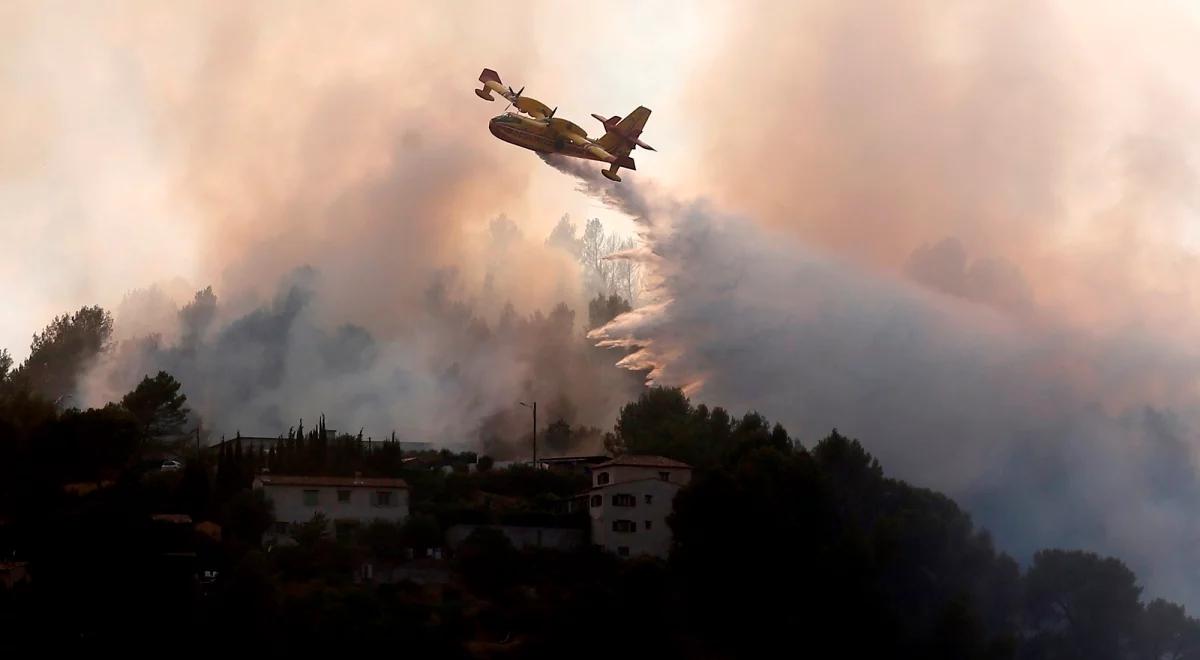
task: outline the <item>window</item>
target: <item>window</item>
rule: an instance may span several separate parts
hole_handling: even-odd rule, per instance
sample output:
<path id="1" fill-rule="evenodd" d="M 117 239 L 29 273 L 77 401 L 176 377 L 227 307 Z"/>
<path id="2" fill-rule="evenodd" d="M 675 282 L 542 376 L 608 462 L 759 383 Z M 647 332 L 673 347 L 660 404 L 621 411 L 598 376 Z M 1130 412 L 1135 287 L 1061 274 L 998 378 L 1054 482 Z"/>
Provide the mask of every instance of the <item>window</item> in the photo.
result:
<path id="1" fill-rule="evenodd" d="M 612 530 L 615 532 L 636 532 L 636 522 L 629 520 L 615 520 L 612 524 Z"/>
<path id="2" fill-rule="evenodd" d="M 618 555 L 622 557 L 628 557 L 630 553 L 629 548 L 625 546 L 619 546 L 617 549 Z"/>
<path id="3" fill-rule="evenodd" d="M 337 493 L 338 503 L 349 503 L 351 498 L 351 490 L 338 490 Z"/>
<path id="4" fill-rule="evenodd" d="M 644 497 L 645 504 L 651 504 L 652 502 L 652 495 L 647 493 Z"/>
<path id="5" fill-rule="evenodd" d="M 610 481 L 610 476 L 608 472 L 600 472 L 597 476 L 597 485 L 607 485 Z"/>
<path id="6" fill-rule="evenodd" d="M 275 523 L 275 532 L 278 534 L 284 535 L 288 533 L 289 525 L 287 522 L 280 521 Z"/>
<path id="7" fill-rule="evenodd" d="M 670 473 L 667 471 L 662 471 L 657 474 L 659 474 L 659 478 L 664 481 L 669 481 L 670 479 Z"/>
<path id="8" fill-rule="evenodd" d="M 648 520 L 644 521 L 644 529 L 649 531 L 652 527 L 652 521 Z"/>
<path id="9" fill-rule="evenodd" d="M 598 494 L 591 496 L 590 503 L 591 507 L 598 507 L 602 505 L 603 501 L 603 496 Z"/>
<path id="10" fill-rule="evenodd" d="M 382 507 L 389 507 L 394 506 L 394 501 L 392 497 L 393 493 L 390 491 L 377 491 L 375 494 L 375 506 Z"/>
<path id="11" fill-rule="evenodd" d="M 612 497 L 612 504 L 615 506 L 631 507 L 636 505 L 636 497 L 631 494 L 614 494 Z"/>
<path id="12" fill-rule="evenodd" d="M 319 490 L 303 490 L 303 501 L 305 506 L 318 506 L 318 498 Z"/>

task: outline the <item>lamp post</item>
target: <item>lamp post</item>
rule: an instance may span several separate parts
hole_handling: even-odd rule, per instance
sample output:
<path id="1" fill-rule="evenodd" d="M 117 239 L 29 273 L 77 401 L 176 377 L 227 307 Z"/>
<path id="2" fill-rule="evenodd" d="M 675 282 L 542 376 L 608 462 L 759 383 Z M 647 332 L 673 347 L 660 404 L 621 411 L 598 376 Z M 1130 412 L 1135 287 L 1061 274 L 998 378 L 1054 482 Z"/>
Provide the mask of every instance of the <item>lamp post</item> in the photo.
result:
<path id="1" fill-rule="evenodd" d="M 533 465 L 534 469 L 537 469 L 536 460 L 536 447 L 537 419 L 537 402 L 535 401 L 530 404 L 525 402 L 520 402 L 520 405 L 531 409 L 533 418 L 533 443 L 532 447 L 533 453 Z"/>

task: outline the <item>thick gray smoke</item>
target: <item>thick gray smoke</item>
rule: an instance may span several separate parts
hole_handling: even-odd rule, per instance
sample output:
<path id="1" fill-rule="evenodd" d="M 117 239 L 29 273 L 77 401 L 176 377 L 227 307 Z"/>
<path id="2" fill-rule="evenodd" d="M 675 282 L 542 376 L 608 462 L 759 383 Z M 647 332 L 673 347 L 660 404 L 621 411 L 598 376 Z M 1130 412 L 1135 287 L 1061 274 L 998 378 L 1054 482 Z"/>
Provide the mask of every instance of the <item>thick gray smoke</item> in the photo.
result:
<path id="1" fill-rule="evenodd" d="M 453 269 L 431 273 L 421 304 L 406 308 L 404 333 L 378 337 L 361 324 L 329 321 L 322 273 L 311 266 L 298 269 L 280 283 L 274 297 L 246 311 L 227 310 L 210 288 L 196 293 L 192 301 L 178 309 L 158 288 L 134 293 L 117 311 L 117 323 L 128 337 L 92 371 L 85 387 L 89 404 L 99 404 L 119 397 L 145 375 L 164 369 L 178 378 L 202 423 L 214 435 L 276 435 L 323 412 L 334 429 L 379 438 L 395 433 L 402 439 L 431 442 L 436 446 L 482 449 L 501 459 L 523 454 L 530 428 L 528 413 L 517 401 L 539 400 L 542 427 L 560 419 L 581 431 L 550 451 L 599 451 L 602 437 L 582 429 L 609 426 L 620 405 L 637 396 L 639 378 L 614 367 L 612 353 L 591 347 L 583 338 L 585 321 L 567 304 L 520 314 L 511 301 L 499 300 L 489 282 L 504 278 L 503 260 L 498 260 L 479 293 Z M 498 244 L 523 241 L 512 222 L 502 217 L 493 223 L 493 240 Z"/>
<path id="2" fill-rule="evenodd" d="M 1138 333 L 1098 340 L 1015 312 L 1033 305 L 1015 266 L 969 260 L 953 242 L 924 249 L 913 255 L 911 268 L 927 281 L 939 274 L 942 294 L 815 251 L 792 238 L 715 211 L 706 204 L 653 203 L 643 221 L 650 251 L 651 302 L 589 335 L 603 345 L 637 346 L 625 364 L 654 370 L 651 377 L 662 384 L 683 386 L 698 399 L 738 410 L 755 408 L 810 443 L 834 427 L 862 439 L 892 475 L 950 493 L 994 533 L 1002 547 L 1024 559 L 1038 547 L 1080 547 L 1121 556 L 1135 568 L 1151 593 L 1200 606 L 1200 580 L 1192 554 L 1200 532 L 1194 512 L 1200 493 L 1189 440 L 1200 409 L 1192 396 L 1196 356 L 1163 349 Z M 645 199 L 633 183 L 621 183 L 624 199 Z"/>

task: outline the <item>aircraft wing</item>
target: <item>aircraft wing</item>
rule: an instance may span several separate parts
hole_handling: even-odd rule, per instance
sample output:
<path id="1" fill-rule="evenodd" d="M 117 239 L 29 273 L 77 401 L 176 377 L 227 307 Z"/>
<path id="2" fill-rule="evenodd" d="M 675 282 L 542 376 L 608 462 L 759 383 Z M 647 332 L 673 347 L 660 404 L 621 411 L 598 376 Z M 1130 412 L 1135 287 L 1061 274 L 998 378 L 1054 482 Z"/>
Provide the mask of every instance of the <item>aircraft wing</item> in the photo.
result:
<path id="1" fill-rule="evenodd" d="M 547 118 L 549 124 L 557 133 L 561 134 L 565 137 L 575 136 L 587 140 L 587 135 L 585 130 L 572 122 L 561 118 Z"/>
<path id="2" fill-rule="evenodd" d="M 486 101 L 493 101 L 492 92 L 498 94 L 511 104 L 516 106 L 518 110 L 536 119 L 546 119 L 553 116 L 554 111 L 540 101 L 523 95 L 524 87 L 518 90 L 503 84 L 497 72 L 491 69 L 484 69 L 478 78 L 482 88 L 475 90 L 475 94 Z"/>
<path id="3" fill-rule="evenodd" d="M 547 119 L 553 115 L 553 111 L 543 103 L 533 98 L 523 96 L 515 95 L 510 98 L 506 95 L 517 109 L 537 119 Z"/>

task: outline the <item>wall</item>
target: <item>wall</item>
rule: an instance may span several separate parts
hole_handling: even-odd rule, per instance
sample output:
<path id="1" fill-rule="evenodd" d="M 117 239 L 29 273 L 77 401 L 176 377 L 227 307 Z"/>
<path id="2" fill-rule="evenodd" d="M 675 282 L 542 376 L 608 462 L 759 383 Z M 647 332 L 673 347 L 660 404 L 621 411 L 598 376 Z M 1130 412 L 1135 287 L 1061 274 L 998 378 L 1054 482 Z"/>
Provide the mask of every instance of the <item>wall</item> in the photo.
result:
<path id="1" fill-rule="evenodd" d="M 574 528 L 530 527 L 504 525 L 471 525 L 461 524 L 452 526 L 446 532 L 446 543 L 451 549 L 455 549 L 476 529 L 482 527 L 496 529 L 505 534 L 515 547 L 519 549 L 541 547 L 562 550 L 569 550 L 581 546 L 584 542 L 585 530 Z"/>
<path id="2" fill-rule="evenodd" d="M 322 513 L 332 522 L 339 520 L 355 520 L 365 523 L 375 519 L 382 519 L 401 523 L 408 517 L 409 509 L 407 489 L 392 489 L 396 505 L 391 507 L 372 506 L 371 495 L 379 488 L 351 487 L 319 487 L 272 484 L 268 485 L 255 484 L 264 489 L 266 496 L 275 503 L 275 517 L 278 522 L 298 523 L 307 522 L 318 512 Z M 305 505 L 303 496 L 304 490 L 319 490 L 317 506 Z M 337 490 L 351 490 L 350 503 L 338 503 Z"/>
<path id="3" fill-rule="evenodd" d="M 672 510 L 674 497 L 682 487 L 678 484 L 655 478 L 616 484 L 594 489 L 589 494 L 589 514 L 591 518 L 592 542 L 617 554 L 620 547 L 629 547 L 629 556 L 648 555 L 664 558 L 669 554 L 671 542 L 671 532 L 665 520 Z M 613 532 L 612 523 L 617 520 L 632 520 L 637 524 L 634 532 Z M 616 506 L 612 504 L 613 495 L 632 494 L 635 498 L 635 506 Z M 604 496 L 600 506 L 591 506 L 591 497 L 598 494 Z M 651 495 L 651 502 L 646 504 L 645 495 Z M 646 520 L 652 523 L 648 530 L 645 525 Z"/>
<path id="4" fill-rule="evenodd" d="M 614 466 L 601 469 L 593 469 L 593 486 L 599 486 L 598 480 L 600 473 L 607 472 L 610 476 L 610 483 L 616 483 L 633 481 L 650 478 L 659 479 L 659 472 L 669 472 L 669 481 L 681 485 L 685 485 L 690 482 L 691 474 L 691 469 L 630 466 Z"/>

